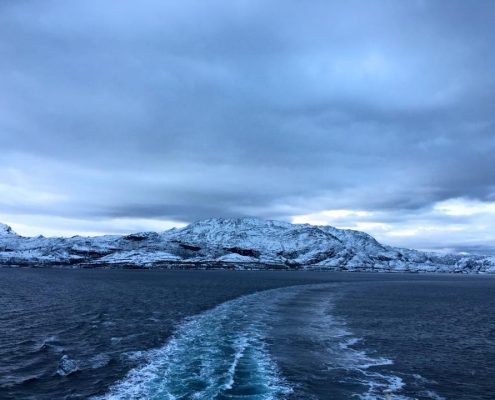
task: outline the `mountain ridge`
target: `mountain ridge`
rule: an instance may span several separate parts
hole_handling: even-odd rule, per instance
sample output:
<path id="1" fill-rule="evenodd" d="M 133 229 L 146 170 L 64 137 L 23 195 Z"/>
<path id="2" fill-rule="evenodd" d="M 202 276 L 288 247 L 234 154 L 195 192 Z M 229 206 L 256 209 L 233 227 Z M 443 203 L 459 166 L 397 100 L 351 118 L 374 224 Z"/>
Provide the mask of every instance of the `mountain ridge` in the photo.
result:
<path id="1" fill-rule="evenodd" d="M 337 228 L 323 225 L 293 224 L 286 222 L 251 218 L 213 218 L 197 221 L 182 228 L 175 228 L 162 232 L 140 232 L 127 235 L 111 235 L 91 237 L 25 237 L 17 235 L 8 225 L 0 224 L 0 265 L 96 267 L 100 266 L 146 268 L 160 267 L 173 268 L 256 268 L 319 269 L 361 271 L 412 272 L 495 273 L 495 257 L 451 254 L 445 255 L 392 247 L 382 244 L 365 232 Z"/>

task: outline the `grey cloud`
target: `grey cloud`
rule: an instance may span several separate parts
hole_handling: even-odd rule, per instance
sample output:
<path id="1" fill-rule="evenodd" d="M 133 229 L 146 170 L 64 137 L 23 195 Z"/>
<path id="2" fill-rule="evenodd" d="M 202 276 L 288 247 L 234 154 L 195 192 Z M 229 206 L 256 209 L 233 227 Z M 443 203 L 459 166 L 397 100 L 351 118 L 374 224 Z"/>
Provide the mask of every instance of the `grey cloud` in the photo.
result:
<path id="1" fill-rule="evenodd" d="M 124 217 L 172 219 L 185 222 L 208 216 L 256 215 L 281 218 L 333 208 L 367 209 L 397 215 L 417 212 L 447 198 L 468 197 L 489 201 L 494 199 L 495 175 L 493 171 L 495 80 L 492 70 L 495 60 L 491 47 L 495 38 L 491 17 L 495 10 L 493 2 L 434 1 L 316 2 L 304 6 L 294 1 L 211 2 L 109 1 L 104 3 L 94 0 L 68 2 L 53 0 L 41 2 L 5 1 L 0 6 L 0 168 L 11 185 L 59 195 L 60 199 L 43 205 L 0 202 L 2 212 L 51 215 L 87 219 Z"/>

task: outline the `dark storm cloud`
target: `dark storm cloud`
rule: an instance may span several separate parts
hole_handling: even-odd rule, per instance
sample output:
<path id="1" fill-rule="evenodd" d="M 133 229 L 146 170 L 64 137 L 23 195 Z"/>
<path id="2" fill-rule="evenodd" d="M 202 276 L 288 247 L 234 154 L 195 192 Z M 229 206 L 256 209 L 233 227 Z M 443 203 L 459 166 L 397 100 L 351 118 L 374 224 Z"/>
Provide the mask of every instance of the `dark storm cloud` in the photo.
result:
<path id="1" fill-rule="evenodd" d="M 2 212 L 14 215 L 51 215 L 77 219 L 120 218 L 155 218 L 188 221 L 209 216 L 253 215 L 282 218 L 329 209 L 360 209 L 389 213 L 383 218 L 392 218 L 400 212 L 429 209 L 437 202 L 459 197 L 495 201 L 494 150 L 495 98 L 493 2 L 435 1 L 314 2 L 270 1 L 76 1 L 44 1 L 5 1 L 0 4 L 0 133 L 2 185 Z"/>

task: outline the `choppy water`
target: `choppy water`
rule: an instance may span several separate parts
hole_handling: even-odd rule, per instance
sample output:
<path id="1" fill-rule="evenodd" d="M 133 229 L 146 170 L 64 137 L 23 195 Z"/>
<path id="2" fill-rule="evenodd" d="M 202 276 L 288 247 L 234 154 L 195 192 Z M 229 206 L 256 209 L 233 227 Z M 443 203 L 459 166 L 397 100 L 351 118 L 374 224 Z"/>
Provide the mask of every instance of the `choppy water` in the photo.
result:
<path id="1" fill-rule="evenodd" d="M 383 399 L 383 390 L 390 390 L 394 399 L 495 399 L 495 306 L 495 278 L 489 277 L 360 274 L 298 272 L 41 270 L 0 269 L 0 399 L 246 399 Z"/>

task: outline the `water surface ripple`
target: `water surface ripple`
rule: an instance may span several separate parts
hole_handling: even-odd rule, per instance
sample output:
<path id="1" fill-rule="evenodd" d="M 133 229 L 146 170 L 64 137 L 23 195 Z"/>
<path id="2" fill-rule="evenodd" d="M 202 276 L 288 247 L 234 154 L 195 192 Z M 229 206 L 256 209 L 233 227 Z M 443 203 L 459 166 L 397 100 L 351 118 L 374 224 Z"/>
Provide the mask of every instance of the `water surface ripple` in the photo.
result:
<path id="1" fill-rule="evenodd" d="M 360 274 L 303 272 L 164 271 L 108 271 L 0 269 L 0 399 L 242 399 L 246 400 L 297 399 L 384 399 L 384 389 L 391 390 L 395 399 L 445 399 L 486 400 L 495 398 L 495 386 L 491 377 L 495 376 L 495 281 L 494 277 Z"/>

